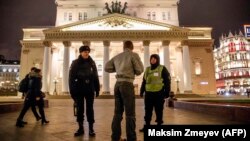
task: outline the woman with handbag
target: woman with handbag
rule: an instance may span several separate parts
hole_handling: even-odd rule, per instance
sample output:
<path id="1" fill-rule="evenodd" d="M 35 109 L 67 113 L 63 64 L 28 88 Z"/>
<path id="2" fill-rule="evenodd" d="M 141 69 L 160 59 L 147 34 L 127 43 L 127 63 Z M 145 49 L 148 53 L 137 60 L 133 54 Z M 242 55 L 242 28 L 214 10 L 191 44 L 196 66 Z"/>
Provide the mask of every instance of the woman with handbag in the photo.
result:
<path id="1" fill-rule="evenodd" d="M 24 116 L 30 107 L 37 105 L 39 108 L 39 112 L 41 116 L 42 119 L 41 122 L 42 125 L 50 122 L 46 120 L 44 109 L 44 100 L 42 96 L 41 90 L 42 86 L 42 79 L 41 70 L 39 69 L 35 69 L 34 72 L 30 73 L 29 77 L 28 90 L 27 95 L 26 95 L 23 108 L 18 118 L 17 119 L 16 126 L 19 127 L 24 127 L 25 122 L 24 124 L 23 120 Z"/>

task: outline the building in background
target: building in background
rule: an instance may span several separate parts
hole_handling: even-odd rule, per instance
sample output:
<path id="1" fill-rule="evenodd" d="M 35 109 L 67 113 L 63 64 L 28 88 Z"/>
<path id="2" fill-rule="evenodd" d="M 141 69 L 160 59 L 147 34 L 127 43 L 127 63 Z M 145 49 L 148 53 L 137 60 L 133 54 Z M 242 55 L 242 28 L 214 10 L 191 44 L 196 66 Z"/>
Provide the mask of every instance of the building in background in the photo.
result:
<path id="1" fill-rule="evenodd" d="M 78 48 L 83 45 L 90 45 L 91 50 L 90 54 L 96 62 L 98 67 L 99 76 L 103 94 L 112 94 L 115 81 L 115 74 L 109 74 L 103 71 L 104 64 L 112 57 L 123 51 L 123 41 L 128 40 L 132 40 L 134 44 L 134 51 L 138 53 L 142 59 L 145 67 L 149 66 L 149 58 L 151 54 L 156 53 L 160 55 L 161 59 L 161 63 L 167 67 L 171 74 L 172 80 L 171 87 L 173 91 L 180 93 L 216 94 L 213 58 L 213 44 L 214 40 L 211 37 L 212 28 L 208 27 L 179 27 L 178 10 L 178 4 L 179 0 L 133 0 L 113 1 L 109 0 L 56 0 L 57 10 L 57 14 L 55 27 L 39 28 L 27 28 L 23 29 L 24 34 L 20 44 L 22 44 L 20 77 L 23 78 L 32 66 L 35 66 L 42 69 L 43 75 L 43 91 L 53 95 L 56 89 L 58 94 L 69 94 L 68 79 L 69 68 L 71 61 L 77 58 L 79 54 Z M 134 84 L 137 89 L 135 89 L 137 94 L 142 80 L 142 75 L 135 79 Z"/>
<path id="2" fill-rule="evenodd" d="M 250 46 L 246 36 L 244 36 L 242 32 L 238 32 L 240 33 L 234 35 L 230 32 L 227 36 L 222 36 L 220 40 L 220 45 L 219 47 L 214 49 L 214 55 L 215 73 L 216 83 L 217 93 L 220 94 L 226 95 L 233 94 L 238 94 L 245 95 L 246 89 L 250 88 Z"/>
<path id="3" fill-rule="evenodd" d="M 17 94 L 17 87 L 19 80 L 19 79 L 20 61 L 14 60 L 6 60 L 0 63 L 0 96 L 9 94 L 13 94 L 11 93 L 8 92 L 12 92 L 16 94 Z"/>

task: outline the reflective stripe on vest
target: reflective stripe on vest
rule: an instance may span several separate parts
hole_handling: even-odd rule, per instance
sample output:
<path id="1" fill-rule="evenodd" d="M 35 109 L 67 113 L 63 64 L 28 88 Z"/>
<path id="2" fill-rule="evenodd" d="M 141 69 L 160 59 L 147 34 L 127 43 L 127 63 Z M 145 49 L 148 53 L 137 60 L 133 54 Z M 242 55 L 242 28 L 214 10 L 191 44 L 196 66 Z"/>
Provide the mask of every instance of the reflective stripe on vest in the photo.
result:
<path id="1" fill-rule="evenodd" d="M 153 70 L 150 69 L 150 67 L 147 67 L 146 72 L 144 77 L 146 81 L 146 91 L 151 92 L 156 92 L 162 90 L 162 89 L 164 85 L 162 77 L 162 73 L 163 67 L 164 66 L 160 65 L 158 67 Z"/>

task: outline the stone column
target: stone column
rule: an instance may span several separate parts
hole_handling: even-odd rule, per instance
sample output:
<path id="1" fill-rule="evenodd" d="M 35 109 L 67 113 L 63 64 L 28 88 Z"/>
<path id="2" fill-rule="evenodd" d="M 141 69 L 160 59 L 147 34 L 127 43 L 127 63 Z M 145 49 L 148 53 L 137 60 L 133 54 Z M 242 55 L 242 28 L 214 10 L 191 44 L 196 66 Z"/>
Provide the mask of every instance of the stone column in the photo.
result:
<path id="1" fill-rule="evenodd" d="M 50 93 L 53 95 L 55 95 L 54 90 L 56 89 L 55 87 L 55 83 L 54 83 L 58 78 L 59 74 L 57 74 L 58 72 L 58 66 L 59 68 L 58 63 L 58 54 L 59 50 L 56 48 L 52 48 L 51 66 L 51 70 L 50 75 L 51 76 L 50 79 Z"/>
<path id="2" fill-rule="evenodd" d="M 183 69 L 184 85 L 184 93 L 192 93 L 192 87 L 191 74 L 190 63 L 190 59 L 189 50 L 188 43 L 187 41 L 183 41 L 182 43 L 183 53 L 183 67 L 184 71 Z"/>
<path id="3" fill-rule="evenodd" d="M 170 74 L 171 73 L 170 70 L 171 72 L 170 67 L 170 56 L 169 47 L 170 41 L 166 40 L 164 40 L 163 42 L 162 40 L 163 53 L 164 67 L 165 65 L 168 70 Z"/>
<path id="4" fill-rule="evenodd" d="M 102 93 L 105 94 L 110 94 L 110 77 L 109 73 L 105 72 L 104 69 L 106 63 L 108 62 L 109 58 L 109 53 L 110 41 L 103 41 L 104 49 L 103 65 L 103 82 Z"/>
<path id="5" fill-rule="evenodd" d="M 174 79 L 172 80 L 175 81 L 175 82 L 172 82 L 176 84 L 176 83 L 177 78 L 179 82 L 178 81 L 179 88 L 179 92 L 175 92 L 178 93 L 182 93 L 184 92 L 183 88 L 184 90 L 183 72 L 184 68 L 183 70 L 183 58 L 182 47 L 176 47 L 175 52 L 176 59 L 175 62 L 177 71 L 175 72 L 177 72 Z M 176 87 L 177 89 L 177 84 Z"/>
<path id="6" fill-rule="evenodd" d="M 50 75 L 49 77 L 50 71 L 50 64 L 49 60 L 50 62 L 51 52 L 52 42 L 48 41 L 44 41 L 43 44 L 45 46 L 44 49 L 43 64 L 42 73 L 43 78 L 42 76 L 42 91 L 47 94 L 49 93 L 49 81 Z"/>
<path id="7" fill-rule="evenodd" d="M 69 63 L 70 56 L 70 52 L 71 42 L 69 41 L 63 41 L 64 48 L 63 61 L 63 69 L 62 84 L 62 93 L 65 94 L 69 94 L 68 77 L 69 79 L 69 67 L 70 63 L 69 65 L 70 61 Z"/>
<path id="8" fill-rule="evenodd" d="M 148 67 L 150 63 L 150 58 L 149 60 L 150 54 L 149 48 L 150 44 L 150 41 L 149 40 L 145 40 L 144 42 L 143 40 L 144 54 L 144 69 L 145 71 L 147 66 Z"/>

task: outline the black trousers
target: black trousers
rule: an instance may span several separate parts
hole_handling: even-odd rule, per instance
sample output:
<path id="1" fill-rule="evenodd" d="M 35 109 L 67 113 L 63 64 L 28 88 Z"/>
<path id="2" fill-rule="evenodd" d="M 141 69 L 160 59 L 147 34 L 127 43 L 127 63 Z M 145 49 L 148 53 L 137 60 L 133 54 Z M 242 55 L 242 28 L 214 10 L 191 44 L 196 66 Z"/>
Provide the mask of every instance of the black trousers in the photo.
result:
<path id="1" fill-rule="evenodd" d="M 77 105 L 77 122 L 82 123 L 83 123 L 84 119 L 85 107 L 85 101 L 86 103 L 86 111 L 87 121 L 91 124 L 93 124 L 95 122 L 94 117 L 94 110 L 93 106 L 94 102 L 94 93 L 89 94 L 91 93 L 87 94 L 82 96 L 80 96 L 75 99 L 75 101 Z"/>
<path id="2" fill-rule="evenodd" d="M 31 107 L 33 113 L 36 118 L 36 119 L 40 117 L 37 112 L 36 109 L 36 100 L 34 99 L 30 99 L 26 98 L 24 102 L 23 107 L 18 117 L 18 120 L 23 120 L 24 117 L 29 108 Z"/>
<path id="3" fill-rule="evenodd" d="M 40 98 L 37 102 L 36 100 L 36 105 L 38 106 L 40 115 L 41 115 L 41 119 L 45 121 L 46 121 L 46 118 L 44 110 L 44 98 Z"/>
<path id="4" fill-rule="evenodd" d="M 165 102 L 163 94 L 160 92 L 146 92 L 144 100 L 145 108 L 145 114 L 144 119 L 146 123 L 146 124 L 150 124 L 152 117 L 153 110 L 155 110 L 156 118 L 155 122 L 158 124 L 162 124 L 163 122 L 163 116 L 164 102 Z"/>

